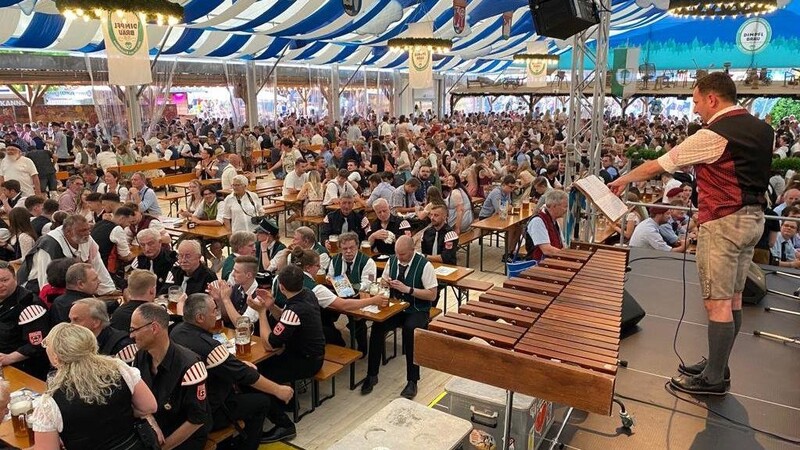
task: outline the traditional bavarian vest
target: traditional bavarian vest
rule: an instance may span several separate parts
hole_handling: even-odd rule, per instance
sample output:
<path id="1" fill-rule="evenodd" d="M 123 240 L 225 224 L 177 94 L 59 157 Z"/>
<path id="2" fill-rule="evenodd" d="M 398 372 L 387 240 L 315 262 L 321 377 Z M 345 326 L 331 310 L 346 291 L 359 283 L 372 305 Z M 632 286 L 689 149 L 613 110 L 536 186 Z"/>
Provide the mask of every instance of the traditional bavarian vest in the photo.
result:
<path id="1" fill-rule="evenodd" d="M 351 284 L 360 284 L 363 270 L 369 258 L 361 252 L 357 252 L 352 264 L 348 279 Z M 346 272 L 346 263 L 343 259 L 343 255 L 340 253 L 332 261 L 334 276 L 339 276 Z"/>
<path id="2" fill-rule="evenodd" d="M 409 264 L 404 277 L 400 277 L 400 266 L 396 254 L 390 258 L 386 268 L 392 280 L 400 280 L 406 285 L 412 287 L 416 290 L 425 289 L 422 280 L 423 269 L 428 262 L 425 256 L 419 253 L 415 253 Z M 421 300 L 411 295 L 402 293 L 393 289 L 390 292 L 390 297 L 408 302 L 410 305 L 404 312 L 412 313 L 415 312 L 428 312 L 434 302 Z"/>
<path id="3" fill-rule="evenodd" d="M 553 247 L 559 248 L 563 248 L 563 244 L 559 227 L 557 222 L 552 217 L 546 209 L 542 209 L 537 215 L 543 222 L 547 230 L 550 243 Z M 539 246 L 534 246 L 530 237 L 526 232 L 526 245 L 529 257 L 537 261 L 540 261 L 545 257 Z"/>

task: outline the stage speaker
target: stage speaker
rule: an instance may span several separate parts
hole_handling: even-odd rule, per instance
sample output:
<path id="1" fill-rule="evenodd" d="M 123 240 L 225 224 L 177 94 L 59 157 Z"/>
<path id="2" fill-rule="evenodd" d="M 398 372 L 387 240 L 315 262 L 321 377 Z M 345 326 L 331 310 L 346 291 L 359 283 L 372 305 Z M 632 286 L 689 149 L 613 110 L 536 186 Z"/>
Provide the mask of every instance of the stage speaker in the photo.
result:
<path id="1" fill-rule="evenodd" d="M 758 304 L 767 293 L 766 278 L 764 273 L 760 267 L 755 263 L 751 262 L 748 272 L 746 281 L 742 295 L 742 301 L 746 304 Z"/>
<path id="2" fill-rule="evenodd" d="M 621 327 L 621 333 L 623 336 L 632 329 L 645 317 L 646 313 L 633 296 L 624 288 L 623 293 Z"/>
<path id="3" fill-rule="evenodd" d="M 535 27 L 535 31 L 542 36 L 564 39 L 568 38 L 600 22 L 597 8 L 593 0 L 528 0 Z"/>

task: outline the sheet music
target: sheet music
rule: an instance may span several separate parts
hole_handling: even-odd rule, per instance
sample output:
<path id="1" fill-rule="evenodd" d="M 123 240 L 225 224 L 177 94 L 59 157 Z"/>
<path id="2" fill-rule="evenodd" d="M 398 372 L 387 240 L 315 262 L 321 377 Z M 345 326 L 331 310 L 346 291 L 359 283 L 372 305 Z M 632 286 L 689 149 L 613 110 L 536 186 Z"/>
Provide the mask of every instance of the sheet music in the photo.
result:
<path id="1" fill-rule="evenodd" d="M 578 180 L 574 183 L 601 211 L 606 216 L 613 222 L 617 221 L 628 212 L 628 208 L 622 200 L 613 194 L 600 177 L 596 175 L 591 175 Z"/>

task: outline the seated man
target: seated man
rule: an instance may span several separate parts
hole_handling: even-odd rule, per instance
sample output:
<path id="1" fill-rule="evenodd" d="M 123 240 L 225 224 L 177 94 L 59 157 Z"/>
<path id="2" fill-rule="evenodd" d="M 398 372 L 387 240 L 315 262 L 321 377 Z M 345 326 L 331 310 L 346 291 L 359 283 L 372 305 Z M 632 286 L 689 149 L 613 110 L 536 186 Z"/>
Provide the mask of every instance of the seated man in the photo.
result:
<path id="1" fill-rule="evenodd" d="M 408 302 L 410 306 L 402 312 L 383 322 L 374 322 L 370 338 L 367 377 L 362 385 L 361 392 L 368 395 L 377 383 L 386 334 L 391 329 L 402 327 L 402 337 L 406 354 L 407 384 L 400 395 L 409 399 L 415 397 L 420 376 L 419 366 L 414 363 L 414 330 L 418 328 L 426 329 L 429 321 L 429 312 L 438 295 L 438 284 L 433 266 L 423 255 L 415 252 L 413 238 L 406 236 L 400 236 L 395 245 L 395 255 L 390 258 L 382 276 L 382 282 L 391 288 L 390 297 Z"/>
<path id="2" fill-rule="evenodd" d="M 479 220 L 485 219 L 499 213 L 501 209 L 505 209 L 510 214 L 512 198 L 512 194 L 517 187 L 516 177 L 513 175 L 505 175 L 501 181 L 501 185 L 497 187 L 488 193 L 479 213 Z M 520 226 L 513 226 L 507 230 L 507 238 L 509 245 L 515 245 L 519 240 L 522 231 Z M 513 257 L 513 255 L 504 255 L 503 259 Z"/>
<path id="3" fill-rule="evenodd" d="M 253 233 L 246 231 L 239 231 L 232 234 L 229 239 L 229 243 L 231 252 L 222 263 L 221 274 L 221 279 L 226 281 L 230 284 L 233 284 L 233 280 L 232 273 L 234 269 L 235 260 L 241 256 L 255 256 L 255 245 L 256 237 Z"/>
<path id="4" fill-rule="evenodd" d="M 195 353 L 185 347 L 170 341 L 168 333 L 169 315 L 165 309 L 155 304 L 145 304 L 138 307 L 132 315 L 129 333 L 139 349 L 133 366 L 139 369 L 142 379 L 150 389 L 158 404 L 158 409 L 150 423 L 160 429 L 164 441 L 162 448 L 185 450 L 202 450 L 206 443 L 211 423 L 211 419 L 207 403 L 207 375 L 206 366 Z"/>
<path id="5" fill-rule="evenodd" d="M 0 187 L 0 202 L 2 202 L 2 207 L 6 214 L 10 212 L 15 206 L 23 206 L 25 197 L 22 198 L 20 182 L 17 180 L 5 180 Z"/>
<path id="6" fill-rule="evenodd" d="M 111 326 L 106 303 L 101 300 L 93 298 L 84 298 L 74 302 L 69 311 L 69 322 L 90 329 L 97 339 L 99 354 L 115 357 L 130 365 L 134 362 L 135 355 L 138 349 L 127 331 L 118 330 Z"/>
<path id="7" fill-rule="evenodd" d="M 347 169 L 343 168 L 338 171 L 338 175 L 335 180 L 332 180 L 327 183 L 323 200 L 323 205 L 327 206 L 333 204 L 338 204 L 341 197 L 346 194 L 349 194 L 354 197 L 357 196 L 357 192 L 355 188 L 348 180 L 349 173 Z"/>
<path id="8" fill-rule="evenodd" d="M 277 224 L 272 219 L 262 219 L 255 231 L 256 235 L 255 252 L 259 265 L 259 272 L 264 272 L 268 270 L 271 260 L 282 250 L 287 247 L 280 241 L 280 231 Z"/>
<path id="9" fill-rule="evenodd" d="M 402 185 L 398 187 L 393 191 L 390 204 L 392 214 L 406 214 L 415 212 L 419 204 L 416 198 L 415 194 L 420 185 L 419 179 L 411 178 Z"/>
<path id="10" fill-rule="evenodd" d="M 369 180 L 370 186 L 372 189 L 371 193 L 366 203 L 368 207 L 374 207 L 374 203 L 379 199 L 384 199 L 388 203 L 391 199 L 392 194 L 394 191 L 392 184 L 394 180 L 394 174 L 389 172 L 384 172 L 370 175 Z"/>
<path id="11" fill-rule="evenodd" d="M 797 259 L 792 242 L 797 233 L 798 226 L 796 221 L 785 220 L 781 222 L 780 230 L 775 243 L 771 250 L 772 258 L 772 265 L 783 267 L 800 268 L 800 259 Z"/>
<path id="12" fill-rule="evenodd" d="M 353 195 L 345 194 L 340 197 L 339 201 L 340 209 L 330 212 L 324 217 L 322 227 L 320 232 L 322 241 L 325 242 L 326 247 L 330 252 L 332 249 L 328 240 L 331 235 L 340 235 L 347 232 L 355 232 L 358 236 L 359 240 L 366 240 L 366 236 L 370 234 L 370 227 L 369 222 L 363 212 L 353 210 L 355 204 Z"/>
<path id="13" fill-rule="evenodd" d="M 98 245 L 101 257 L 106 263 L 110 274 L 116 277 L 115 282 L 119 287 L 124 277 L 125 266 L 135 257 L 130 248 L 126 231 L 135 217 L 134 211 L 122 205 L 114 211 L 111 220 L 101 219 L 94 225 L 91 233 L 92 237 Z"/>
<path id="14" fill-rule="evenodd" d="M 66 275 L 66 292 L 55 299 L 50 309 L 51 322 L 51 326 L 55 326 L 56 324 L 69 321 L 69 312 L 73 304 L 78 300 L 88 297 L 92 297 L 96 295 L 99 284 L 99 279 L 97 273 L 90 264 L 82 263 L 77 263 L 68 268 Z"/>
<path id="15" fill-rule="evenodd" d="M 111 317 L 111 326 L 118 330 L 127 331 L 130 326 L 131 317 L 136 308 L 142 304 L 154 302 L 157 294 L 156 287 L 156 275 L 149 271 L 140 269 L 135 269 L 129 274 L 127 287 L 125 291 L 125 297 L 126 301 L 115 310 Z"/>
<path id="16" fill-rule="evenodd" d="M 161 291 L 168 275 L 177 262 L 177 255 L 168 244 L 164 244 L 160 241 L 161 233 L 155 229 L 147 228 L 137 232 L 136 238 L 140 247 L 140 254 L 131 262 L 131 269 L 143 269 L 151 272 L 155 274 L 157 278 L 157 292 Z"/>
<path id="17" fill-rule="evenodd" d="M 202 261 L 200 241 L 195 240 L 184 240 L 179 244 L 177 253 L 178 257 L 178 266 L 171 269 L 165 280 L 165 282 L 160 293 L 165 294 L 170 286 L 180 286 L 182 290 L 187 296 L 196 293 L 204 293 L 208 284 L 217 280 L 216 274 L 209 269 Z"/>
<path id="18" fill-rule="evenodd" d="M 404 235 L 411 236 L 411 225 L 407 220 L 391 214 L 389 203 L 386 199 L 380 198 L 373 203 L 373 209 L 377 217 L 370 227 L 371 233 L 368 237 L 373 253 L 380 255 L 394 255 L 394 243 L 398 237 Z"/>
<path id="19" fill-rule="evenodd" d="M 629 245 L 633 247 L 647 248 L 682 253 L 686 251 L 686 239 L 677 239 L 675 247 L 671 247 L 664 239 L 660 231 L 660 226 L 668 222 L 668 205 L 661 204 L 649 208 L 649 218 L 642 221 L 634 229 Z"/>
<path id="20" fill-rule="evenodd" d="M 284 350 L 280 354 L 266 359 L 259 366 L 259 371 L 266 377 L 278 383 L 285 383 L 313 377 L 322 367 L 324 360 L 325 339 L 322 327 L 319 304 L 313 292 L 304 288 L 304 272 L 295 265 L 288 265 L 279 271 L 276 281 L 279 291 L 288 299 L 276 325 L 272 328 L 266 315 L 275 305 L 272 296 L 250 299 L 249 305 L 259 311 L 259 324 L 260 336 L 265 337 L 263 343 L 267 351 Z"/>
<path id="21" fill-rule="evenodd" d="M 0 317 L 0 366 L 13 366 L 25 372 L 44 380 L 50 365 L 44 349 L 40 344 L 49 331 L 49 314 L 43 303 L 32 293 L 17 283 L 13 267 L 5 261 L 0 261 L 0 305 L 4 312 Z"/>
<path id="22" fill-rule="evenodd" d="M 44 286 L 47 282 L 47 267 L 50 261 L 68 256 L 77 258 L 82 262 L 90 263 L 99 277 L 100 283 L 97 294 L 104 295 L 114 292 L 116 288 L 101 257 L 97 243 L 91 237 L 89 224 L 86 218 L 78 213 L 65 218 L 62 225 L 38 239 L 35 246 L 26 256 L 20 268 L 18 277 L 29 290 L 38 293 L 40 286 Z"/>
<path id="23" fill-rule="evenodd" d="M 69 213 L 76 213 L 80 210 L 79 206 L 81 202 L 81 197 L 84 187 L 84 181 L 80 176 L 74 175 L 69 177 L 66 183 L 66 190 L 58 197 L 59 205 L 59 210 Z"/>
<path id="24" fill-rule="evenodd" d="M 129 202 L 122 205 L 133 210 L 135 215 L 130 225 L 127 230 L 129 242 L 136 244 L 136 237 L 141 230 L 148 229 L 158 230 L 160 238 L 159 239 L 161 243 L 171 245 L 171 239 L 162 222 L 155 216 L 148 214 L 143 214 L 136 203 L 131 203 Z"/>
<path id="25" fill-rule="evenodd" d="M 429 227 L 424 230 L 421 242 L 421 253 L 427 256 L 429 261 L 443 263 L 453 265 L 457 265 L 457 250 L 459 237 L 447 223 L 448 211 L 445 205 L 436 204 L 432 208 L 429 215 L 431 223 Z"/>
<path id="26" fill-rule="evenodd" d="M 298 159 L 295 163 L 294 170 L 288 172 L 284 180 L 282 191 L 282 195 L 286 196 L 298 193 L 306 182 L 308 178 L 308 174 L 306 172 L 307 161 L 303 159 Z"/>
<path id="27" fill-rule="evenodd" d="M 248 306 L 247 300 L 255 296 L 258 285 L 255 278 L 257 271 L 257 260 L 253 255 L 237 256 L 232 271 L 230 281 L 221 280 L 217 282 L 213 282 L 208 285 L 208 292 L 219 306 L 226 325 L 234 329 L 238 319 L 242 315 L 249 317 L 254 324 L 259 318 L 257 311 Z"/>
<path id="28" fill-rule="evenodd" d="M 544 201 L 545 205 L 528 224 L 526 236 L 526 249 L 529 260 L 540 261 L 546 257 L 555 255 L 563 246 L 563 238 L 557 220 L 565 215 L 568 208 L 568 195 L 563 191 L 553 190 L 545 194 Z"/>
<path id="29" fill-rule="evenodd" d="M 86 207 L 91 213 L 91 218 L 87 217 L 90 221 L 90 223 L 95 224 L 102 220 L 104 216 L 104 207 L 102 203 L 102 194 L 97 192 L 92 192 L 85 195 L 85 203 Z"/>
<path id="30" fill-rule="evenodd" d="M 216 320 L 217 305 L 208 294 L 193 294 L 185 301 L 183 323 L 177 324 L 170 333 L 170 338 L 174 343 L 182 345 L 196 353 L 205 364 L 208 374 L 208 407 L 212 417 L 212 430 L 218 430 L 230 425 L 237 420 L 244 420 L 243 432 L 236 447 L 251 450 L 257 450 L 260 444 L 288 439 L 296 435 L 295 426 L 281 408 L 281 403 L 286 403 L 292 398 L 293 392 L 292 387 L 280 385 L 260 375 L 256 369 L 238 359 L 228 351 L 223 344 L 215 340 L 210 330 L 214 328 Z M 265 418 L 274 424 L 274 428 L 268 433 L 262 432 Z M 276 434 L 276 430 L 284 430 L 280 434 Z"/>
<path id="31" fill-rule="evenodd" d="M 320 255 L 320 270 L 326 270 L 330 262 L 330 256 L 326 248 L 316 241 L 316 235 L 313 230 L 305 226 L 301 226 L 295 231 L 292 243 L 289 248 L 279 251 L 270 263 L 268 271 L 273 273 L 277 272 L 291 262 L 291 248 L 299 247 L 303 249 L 308 249 L 313 250 Z"/>
<path id="32" fill-rule="evenodd" d="M 52 215 L 58 210 L 58 202 L 53 199 L 45 199 L 42 205 L 40 214 L 34 215 L 31 223 L 38 236 L 45 234 L 43 232 L 45 225 L 50 224 L 52 219 Z M 38 196 L 27 197 L 25 202 L 27 207 L 28 201 L 35 202 Z"/>
<path id="33" fill-rule="evenodd" d="M 128 197 L 129 201 L 138 205 L 141 212 L 155 217 L 161 217 L 163 213 L 158 203 L 158 200 L 154 190 L 147 186 L 147 179 L 142 173 L 136 172 L 131 177 L 131 182 L 132 186 L 129 191 Z"/>
<path id="34" fill-rule="evenodd" d="M 183 210 L 179 211 L 179 215 L 187 219 L 189 222 L 204 226 L 223 226 L 224 223 L 222 213 L 222 209 L 217 197 L 216 188 L 212 185 L 204 185 L 201 189 L 202 200 L 194 212 L 191 212 Z"/>

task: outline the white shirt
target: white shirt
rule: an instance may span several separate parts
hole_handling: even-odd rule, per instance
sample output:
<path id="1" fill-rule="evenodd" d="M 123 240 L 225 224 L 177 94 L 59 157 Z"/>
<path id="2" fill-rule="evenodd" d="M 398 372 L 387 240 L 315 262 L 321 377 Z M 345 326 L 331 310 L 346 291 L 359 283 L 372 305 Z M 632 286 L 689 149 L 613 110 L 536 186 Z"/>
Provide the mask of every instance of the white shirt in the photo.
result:
<path id="1" fill-rule="evenodd" d="M 30 421 L 35 432 L 63 432 L 63 420 L 61 412 L 55 400 L 48 394 L 44 394 L 32 415 Z M 141 377 L 139 369 L 129 366 L 120 359 L 115 359 L 121 376 L 131 393 L 135 390 L 135 386 L 141 381 Z"/>
<path id="2" fill-rule="evenodd" d="M 32 160 L 22 155 L 17 161 L 11 161 L 10 157 L 4 158 L 0 164 L 0 173 L 6 181 L 11 180 L 17 180 L 20 184 L 22 197 L 26 197 L 34 195 L 34 187 L 32 179 L 33 176 L 38 176 L 38 172 Z M 21 203 L 19 206 L 23 206 Z"/>
<path id="3" fill-rule="evenodd" d="M 329 205 L 332 201 L 334 199 L 338 198 L 343 195 L 349 194 L 355 197 L 357 194 L 354 187 L 348 182 L 345 182 L 344 185 L 339 185 L 336 180 L 332 181 L 329 181 L 326 186 L 325 193 L 323 201 L 323 205 Z"/>
<path id="4" fill-rule="evenodd" d="M 311 145 L 323 145 L 324 143 L 324 138 L 318 133 L 316 133 L 311 139 Z"/>
<path id="5" fill-rule="evenodd" d="M 666 251 L 670 251 L 673 249 L 666 243 L 659 230 L 659 226 L 653 218 L 648 218 L 638 224 L 632 233 L 629 245 L 632 247 L 647 248 Z"/>
<path id="6" fill-rule="evenodd" d="M 376 276 L 377 272 L 375 261 L 368 257 L 366 264 L 362 270 L 361 277 L 361 284 L 363 285 L 376 280 Z M 334 264 L 331 262 L 328 267 L 327 272 L 327 276 L 334 277 Z M 346 269 L 347 262 L 343 259 L 342 263 L 343 265 L 342 269 L 342 273 L 344 273 Z"/>
<path id="7" fill-rule="evenodd" d="M 308 176 L 307 171 L 300 175 L 297 174 L 295 170 L 294 170 L 286 174 L 284 181 L 282 191 L 282 195 L 286 196 L 290 194 L 290 189 L 293 189 L 298 192 L 300 191 L 307 180 Z"/>
<path id="8" fill-rule="evenodd" d="M 96 156 L 97 164 L 105 171 L 112 167 L 117 167 L 118 165 L 116 154 L 110 151 L 102 151 Z"/>
<path id="9" fill-rule="evenodd" d="M 113 228 L 109 236 L 111 242 L 116 244 L 116 249 L 118 254 L 122 257 L 128 257 L 131 253 L 127 233 L 121 226 L 117 225 L 117 226 Z"/>
<path id="10" fill-rule="evenodd" d="M 110 276 L 105 264 L 100 255 L 97 243 L 90 236 L 86 243 L 82 244 L 76 249 L 71 247 L 64 236 L 62 227 L 58 227 L 47 234 L 54 239 L 60 244 L 63 254 L 67 257 L 77 257 L 81 262 L 90 263 L 97 273 L 100 283 L 97 294 L 102 295 L 108 294 L 116 289 L 113 281 Z M 40 287 L 48 283 L 46 271 L 47 267 L 52 260 L 50 254 L 43 250 L 38 250 L 33 257 L 33 266 L 30 272 L 28 279 L 37 279 Z"/>
<path id="11" fill-rule="evenodd" d="M 232 190 L 232 184 L 234 176 L 237 175 L 237 171 L 235 167 L 229 164 L 224 168 L 220 177 L 221 181 L 222 189 L 227 190 Z"/>
<path id="12" fill-rule="evenodd" d="M 314 293 L 321 308 L 326 308 L 330 306 L 335 300 L 337 298 L 336 294 L 331 291 L 325 286 L 320 284 L 316 284 L 312 291 Z M 310 278 L 314 280 L 314 277 L 306 272 L 305 275 Z"/>
<path id="13" fill-rule="evenodd" d="M 221 206 L 223 219 L 227 219 L 231 221 L 231 232 L 244 231 L 255 232 L 256 225 L 252 223 L 251 218 L 258 216 L 260 212 L 260 200 L 256 194 L 247 190 L 241 199 L 237 199 L 234 193 L 228 195 Z"/>
<path id="14" fill-rule="evenodd" d="M 254 323 L 258 321 L 259 313 L 248 305 L 246 309 L 242 315 L 250 318 L 251 322 Z M 245 291 L 245 292 L 249 298 L 254 295 L 258 286 L 257 282 L 254 279 L 251 284 Z"/>
<path id="15" fill-rule="evenodd" d="M 127 187 L 118 184 L 116 191 L 112 191 L 120 196 L 120 203 L 126 203 L 128 196 L 128 191 Z M 101 182 L 98 186 L 96 192 L 103 194 L 108 192 L 108 188 L 106 182 Z"/>

